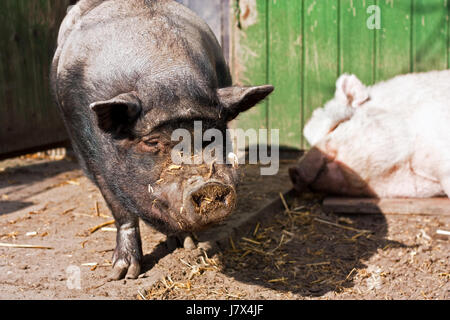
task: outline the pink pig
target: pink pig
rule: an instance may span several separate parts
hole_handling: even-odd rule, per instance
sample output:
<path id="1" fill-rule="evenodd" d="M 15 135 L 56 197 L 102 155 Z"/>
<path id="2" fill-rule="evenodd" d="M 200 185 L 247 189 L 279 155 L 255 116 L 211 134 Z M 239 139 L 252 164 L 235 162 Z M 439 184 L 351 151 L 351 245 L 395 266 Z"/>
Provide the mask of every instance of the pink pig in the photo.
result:
<path id="1" fill-rule="evenodd" d="M 403 75 L 367 88 L 355 75 L 343 75 L 337 80 L 335 97 L 322 108 L 316 110 L 304 130 L 305 137 L 313 147 L 299 161 L 297 167 L 289 169 L 290 175 L 296 189 L 302 192 L 306 186 L 315 191 L 351 196 L 366 196 L 384 198 L 423 198 L 450 195 L 450 70 Z"/>

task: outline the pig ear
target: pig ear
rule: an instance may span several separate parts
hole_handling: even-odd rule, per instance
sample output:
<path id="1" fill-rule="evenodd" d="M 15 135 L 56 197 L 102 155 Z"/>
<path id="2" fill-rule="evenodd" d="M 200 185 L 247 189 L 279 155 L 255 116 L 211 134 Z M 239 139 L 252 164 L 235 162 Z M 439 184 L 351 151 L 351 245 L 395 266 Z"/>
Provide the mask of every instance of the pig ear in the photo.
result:
<path id="1" fill-rule="evenodd" d="M 136 120 L 142 109 L 140 99 L 133 93 L 125 93 L 106 101 L 95 102 L 90 105 L 90 109 L 94 111 L 96 115 L 98 126 L 104 131 L 109 133 L 116 132 L 120 129 Z"/>
<path id="2" fill-rule="evenodd" d="M 348 106 L 354 107 L 355 108 L 360 106 L 364 103 L 369 99 L 369 95 L 367 87 L 354 75 L 343 74 L 337 81 L 336 86 L 336 97 Z"/>
<path id="3" fill-rule="evenodd" d="M 254 106 L 266 98 L 274 89 L 274 87 L 270 85 L 262 85 L 264 86 L 244 87 L 230 87 L 219 89 L 217 93 L 220 100 L 222 104 L 226 110 L 227 121 L 230 121 L 237 117 L 240 113 L 246 111 Z"/>

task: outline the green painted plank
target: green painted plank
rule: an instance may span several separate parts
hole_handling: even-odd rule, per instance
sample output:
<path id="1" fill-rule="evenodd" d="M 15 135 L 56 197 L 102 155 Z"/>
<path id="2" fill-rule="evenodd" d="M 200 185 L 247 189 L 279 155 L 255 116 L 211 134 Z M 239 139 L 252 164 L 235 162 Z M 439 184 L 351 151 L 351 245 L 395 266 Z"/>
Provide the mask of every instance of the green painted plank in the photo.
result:
<path id="1" fill-rule="evenodd" d="M 269 99 L 269 129 L 279 129 L 280 139 L 280 145 L 293 148 L 301 148 L 302 144 L 301 92 L 302 78 L 302 1 L 285 1 L 269 0 L 269 81 L 276 89 Z"/>
<path id="2" fill-rule="evenodd" d="M 362 1 L 348 0 L 340 0 L 340 33 L 339 37 L 340 61 L 340 74 L 345 73 L 354 74 L 367 85 L 373 84 L 375 77 L 374 67 L 375 61 L 375 40 L 376 30 L 371 17 L 377 13 L 373 10 L 372 6 L 376 4 L 376 0 L 366 0 Z"/>
<path id="3" fill-rule="evenodd" d="M 280 129 L 280 141 L 282 145 L 297 146 L 299 142 L 306 147 L 297 128 L 300 124 L 304 125 L 315 108 L 320 107 L 334 95 L 336 77 L 343 72 L 354 73 L 367 84 L 390 78 L 398 74 L 450 67 L 450 0 L 306 0 L 290 1 L 270 0 L 240 0 L 240 4 L 257 3 L 257 21 L 249 25 L 243 26 L 234 37 L 234 55 L 233 72 L 238 82 L 246 84 L 260 84 L 268 82 L 275 85 L 276 90 L 267 103 L 241 117 L 240 125 L 245 128 L 251 127 L 255 128 L 267 126 Z M 368 12 L 368 7 L 377 5 L 381 14 L 381 28 L 377 30 L 370 29 L 367 23 L 369 18 L 374 12 Z"/>
<path id="4" fill-rule="evenodd" d="M 448 34 L 447 9 L 447 0 L 413 0 L 413 71 L 418 72 L 433 70 L 441 70 L 447 68 L 447 38 Z"/>
<path id="5" fill-rule="evenodd" d="M 335 89 L 335 84 L 338 72 L 338 2 L 334 0 L 304 0 L 304 42 L 305 40 L 304 54 L 303 95 L 303 118 L 306 122 L 310 117 L 314 109 L 324 106 L 322 105 L 333 96 Z M 303 147 L 307 147 L 305 143 Z"/>
<path id="6" fill-rule="evenodd" d="M 412 5 L 411 0 L 377 0 L 381 10 L 381 29 L 377 31 L 377 50 L 375 71 L 376 73 L 376 81 L 385 80 L 399 74 L 410 73 L 412 64 L 411 57 L 411 36 L 412 16 L 411 18 Z"/>
<path id="7" fill-rule="evenodd" d="M 235 83 L 242 85 L 260 85 L 267 84 L 267 0 L 243 1 L 234 0 L 234 6 L 236 10 L 233 33 L 234 40 L 233 53 L 233 79 Z M 267 114 L 268 102 L 266 101 L 242 114 L 238 117 L 238 121 L 232 124 L 232 127 L 238 127 L 246 130 L 252 128 L 254 129 L 267 128 Z"/>

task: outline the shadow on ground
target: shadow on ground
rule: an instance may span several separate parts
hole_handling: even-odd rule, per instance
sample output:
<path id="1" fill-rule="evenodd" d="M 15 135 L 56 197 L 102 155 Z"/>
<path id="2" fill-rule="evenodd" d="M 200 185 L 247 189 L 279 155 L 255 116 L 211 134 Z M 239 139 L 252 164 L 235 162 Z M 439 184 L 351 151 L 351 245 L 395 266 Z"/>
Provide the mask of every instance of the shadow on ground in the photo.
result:
<path id="1" fill-rule="evenodd" d="M 20 210 L 29 206 L 33 204 L 32 202 L 11 201 L 10 201 L 0 201 L 0 216 L 6 214 L 14 212 Z"/>
<path id="2" fill-rule="evenodd" d="M 243 238 L 235 239 L 230 249 L 225 250 L 220 256 L 221 263 L 224 267 L 223 272 L 241 282 L 257 285 L 276 290 L 307 296 L 320 297 L 331 291 L 339 292 L 354 285 L 354 277 L 358 274 L 358 270 L 368 267 L 365 263 L 379 250 L 390 248 L 406 247 L 401 243 L 386 239 L 388 228 L 384 215 L 364 216 L 337 216 L 323 211 L 319 200 L 307 199 L 315 195 L 307 194 L 302 198 L 288 199 L 288 204 L 292 211 L 288 213 L 284 212 L 274 212 L 273 217 L 249 230 Z M 337 227 L 326 222 L 338 223 L 341 227 Z"/>
<path id="3" fill-rule="evenodd" d="M 50 178 L 52 178 L 70 171 L 70 178 L 82 176 L 77 163 L 68 159 L 53 161 L 44 160 L 40 161 L 35 160 L 29 161 L 19 158 L 15 158 L 0 162 L 0 215 L 13 213 L 35 204 L 31 198 L 50 189 L 61 182 Z M 70 179 L 68 173 L 67 179 Z"/>

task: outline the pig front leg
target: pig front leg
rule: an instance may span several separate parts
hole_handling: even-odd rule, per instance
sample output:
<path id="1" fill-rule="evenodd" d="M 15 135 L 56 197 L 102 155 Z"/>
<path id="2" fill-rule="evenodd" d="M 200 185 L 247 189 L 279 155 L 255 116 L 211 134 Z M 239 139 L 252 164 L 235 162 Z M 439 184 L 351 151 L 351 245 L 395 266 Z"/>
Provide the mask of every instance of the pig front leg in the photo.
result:
<path id="1" fill-rule="evenodd" d="M 116 240 L 116 246 L 112 260 L 113 269 L 109 280 L 118 280 L 124 278 L 135 279 L 139 276 L 141 269 L 141 265 L 143 258 L 142 248 L 139 225 L 139 218 L 126 210 L 116 201 L 116 197 L 109 189 L 109 185 L 101 175 L 95 175 L 96 182 L 102 192 L 102 194 L 115 220 L 115 224 L 117 229 Z"/>
<path id="2" fill-rule="evenodd" d="M 128 279 L 135 279 L 139 276 L 141 269 L 141 265 L 143 254 L 139 226 L 139 219 L 127 212 L 119 212 L 119 213 L 112 211 L 116 221 L 115 223 L 117 228 L 116 243 L 116 247 L 113 256 L 113 269 L 111 277 L 112 280 L 118 280 L 124 277 Z"/>

